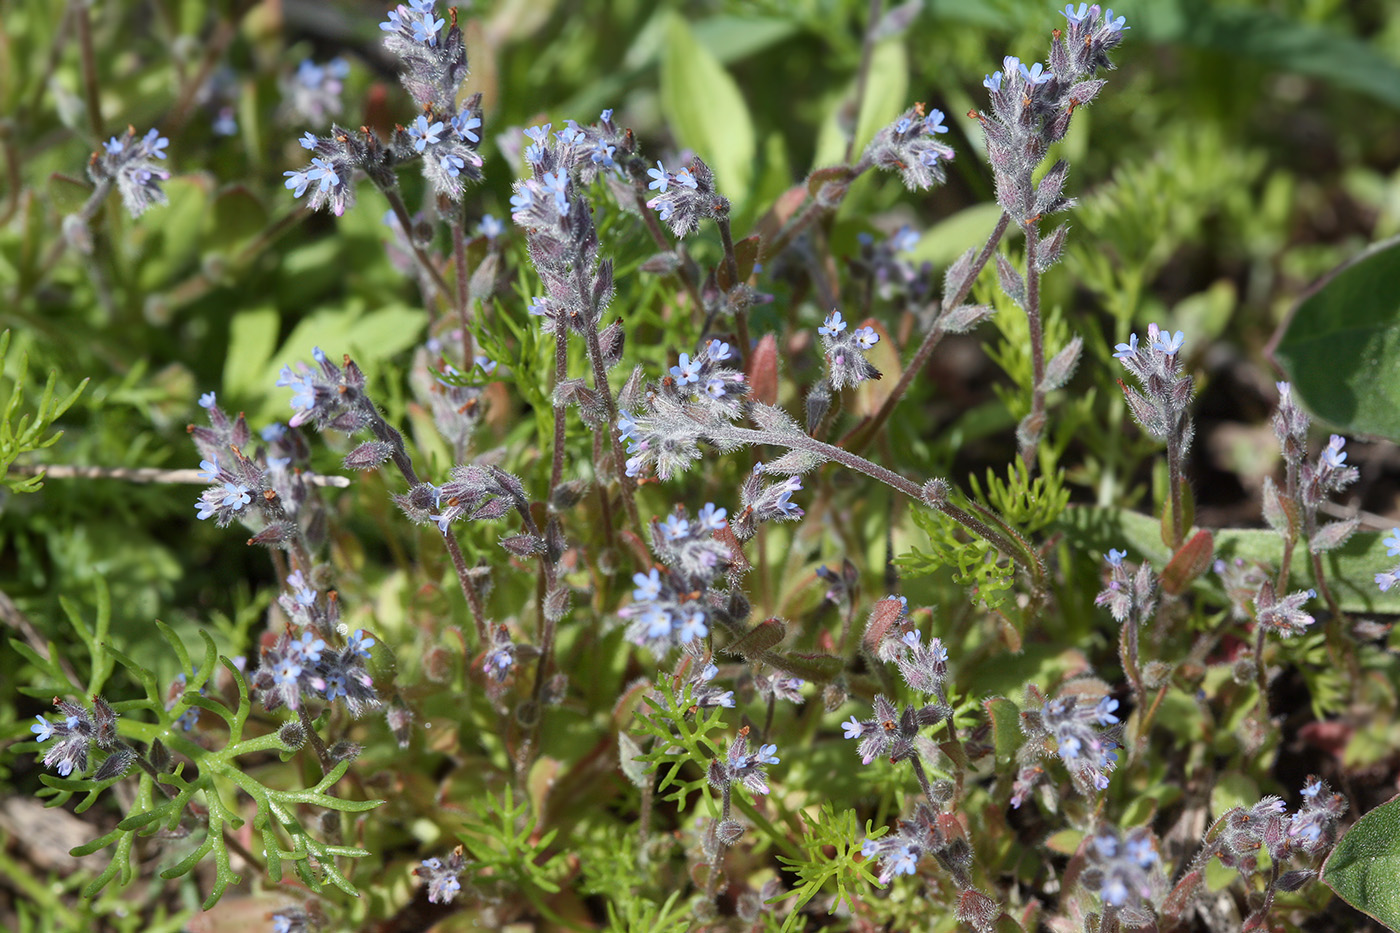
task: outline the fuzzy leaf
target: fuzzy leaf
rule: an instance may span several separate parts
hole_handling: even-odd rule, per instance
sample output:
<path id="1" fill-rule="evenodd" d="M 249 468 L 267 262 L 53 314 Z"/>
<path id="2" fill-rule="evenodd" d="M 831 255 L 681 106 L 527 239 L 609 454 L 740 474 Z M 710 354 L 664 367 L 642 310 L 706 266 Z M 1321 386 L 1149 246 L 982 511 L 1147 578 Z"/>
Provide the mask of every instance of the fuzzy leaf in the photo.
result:
<path id="1" fill-rule="evenodd" d="M 1161 572 L 1161 586 L 1164 591 L 1173 595 L 1179 595 L 1198 577 L 1211 567 L 1214 555 L 1214 546 L 1212 534 L 1207 530 L 1199 530 L 1178 550 Z"/>
<path id="2" fill-rule="evenodd" d="M 1323 866 L 1322 880 L 1346 902 L 1394 930 L 1400 930 L 1400 886 L 1395 883 L 1400 874 L 1400 797 L 1396 797 L 1365 814 L 1339 841 Z"/>
<path id="3" fill-rule="evenodd" d="M 1330 274 L 1310 295 L 1297 305 L 1275 337 L 1271 351 L 1292 384 L 1296 396 L 1316 415 L 1346 433 L 1377 435 L 1400 441 L 1400 237 L 1374 246 Z"/>
<path id="4" fill-rule="evenodd" d="M 1355 532 L 1359 525 L 1359 519 L 1354 518 L 1326 524 L 1309 540 L 1309 548 L 1312 553 L 1323 553 L 1334 549 L 1342 545 Z"/>
<path id="5" fill-rule="evenodd" d="M 1044 387 L 1048 392 L 1059 388 L 1065 384 L 1073 373 L 1081 354 L 1083 343 L 1083 338 L 1077 335 L 1052 358 L 1046 367 L 1044 378 Z"/>
<path id="6" fill-rule="evenodd" d="M 1020 724 L 1020 713 L 1016 704 L 1009 699 L 1002 697 L 993 697 L 984 701 L 983 705 L 991 725 L 996 758 L 998 762 L 1008 762 L 1014 759 L 1015 753 L 1022 743 L 1023 735 Z"/>

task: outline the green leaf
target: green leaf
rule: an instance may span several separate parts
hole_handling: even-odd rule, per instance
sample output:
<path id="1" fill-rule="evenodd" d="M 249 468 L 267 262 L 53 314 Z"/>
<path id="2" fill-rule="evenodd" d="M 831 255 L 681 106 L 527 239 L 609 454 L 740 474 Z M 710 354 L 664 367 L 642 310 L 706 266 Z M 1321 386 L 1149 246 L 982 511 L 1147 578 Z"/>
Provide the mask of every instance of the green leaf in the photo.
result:
<path id="1" fill-rule="evenodd" d="M 879 129 L 891 122 L 908 107 L 908 58 L 902 39 L 894 36 L 878 43 L 873 47 L 869 72 L 856 129 L 853 156 L 857 158 Z M 833 104 L 819 132 L 813 170 L 845 162 L 848 132 L 842 116 L 855 94 L 856 79 L 852 78 L 850 85 Z"/>
<path id="2" fill-rule="evenodd" d="M 271 383 L 264 382 L 269 361 L 276 347 L 280 318 L 275 308 L 265 306 L 236 313 L 231 323 L 224 372 L 224 390 L 234 396 L 250 395 L 256 398 L 266 394 Z"/>
<path id="3" fill-rule="evenodd" d="M 1023 735 L 1020 726 L 1020 711 L 1014 702 L 1004 697 L 994 697 L 984 701 L 983 705 L 991 724 L 996 758 L 999 762 L 1012 760 L 1022 741 Z"/>
<path id="4" fill-rule="evenodd" d="M 1298 397 L 1311 412 L 1344 432 L 1376 435 L 1400 441 L 1400 237 L 1376 245 L 1334 271 L 1294 309 L 1275 338 L 1272 355 L 1287 374 Z"/>
<path id="5" fill-rule="evenodd" d="M 1051 528 L 1063 532 L 1068 542 L 1091 553 L 1102 554 L 1110 548 L 1126 548 L 1131 560 L 1146 558 L 1160 571 L 1171 557 L 1161 540 L 1158 519 L 1125 509 L 1069 506 Z M 1400 587 L 1383 594 L 1374 584 L 1375 574 L 1395 566 L 1381 540 L 1383 532 L 1358 532 L 1343 546 L 1321 556 L 1328 582 L 1343 611 L 1400 614 Z M 1277 567 L 1282 558 L 1282 540 L 1273 530 L 1241 529 L 1221 529 L 1214 532 L 1216 558 L 1229 560 L 1239 558 Z M 1292 554 L 1291 577 L 1295 588 L 1306 588 L 1313 577 L 1307 548 L 1299 547 Z M 1212 573 L 1196 580 L 1193 588 L 1218 589 L 1218 582 Z"/>
<path id="6" fill-rule="evenodd" d="M 737 84 L 715 57 L 699 41 L 681 16 L 672 16 L 667 26 L 665 52 L 661 72 L 661 100 L 672 129 L 681 144 L 694 150 L 714 171 L 718 191 L 739 205 L 747 200 L 756 150 L 756 138 L 749 111 Z"/>
<path id="7" fill-rule="evenodd" d="M 1322 880 L 1345 901 L 1395 931 L 1400 929 L 1400 886 L 1395 883 L 1400 874 L 1400 797 L 1396 797 L 1365 814 L 1340 840 L 1323 866 Z"/>

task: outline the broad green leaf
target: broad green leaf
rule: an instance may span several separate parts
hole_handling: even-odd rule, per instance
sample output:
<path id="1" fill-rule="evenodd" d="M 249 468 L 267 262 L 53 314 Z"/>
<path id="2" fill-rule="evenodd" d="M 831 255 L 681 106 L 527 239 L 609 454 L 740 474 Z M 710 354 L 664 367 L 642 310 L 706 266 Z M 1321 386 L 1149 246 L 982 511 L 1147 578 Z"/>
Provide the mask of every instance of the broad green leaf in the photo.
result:
<path id="1" fill-rule="evenodd" d="M 1004 697 L 994 697 L 984 701 L 984 706 L 991 724 L 997 762 L 1008 762 L 1012 760 L 1023 739 L 1023 733 L 1020 727 L 1020 711 L 1014 702 Z"/>
<path id="2" fill-rule="evenodd" d="M 1225 812 L 1235 807 L 1249 809 L 1259 802 L 1261 796 L 1258 784 L 1251 778 L 1241 773 L 1234 772 L 1221 775 L 1212 786 L 1210 798 L 1212 819 L 1217 819 Z"/>
<path id="3" fill-rule="evenodd" d="M 853 158 L 857 158 L 879 129 L 892 121 L 910 105 L 908 98 L 908 58 L 902 39 L 895 37 L 877 43 L 872 52 L 871 63 L 852 150 Z M 848 134 L 843 115 L 856 91 L 856 79 L 852 78 L 849 86 L 835 102 L 819 131 L 813 170 L 845 162 Z"/>
<path id="4" fill-rule="evenodd" d="M 928 261 L 940 269 L 950 264 L 970 248 L 981 248 L 987 240 L 1001 215 L 1001 208 L 994 203 L 985 203 L 966 208 L 941 221 L 928 229 L 911 252 L 911 259 L 917 262 Z M 1019 230 L 1013 224 L 1008 230 L 1008 237 Z"/>
<path id="5" fill-rule="evenodd" d="M 747 201 L 756 151 L 756 138 L 748 108 L 737 84 L 710 51 L 703 46 L 681 16 L 672 16 L 667 26 L 665 51 L 661 71 L 661 97 L 668 120 L 679 142 L 695 151 L 714 171 L 719 192 L 738 205 Z"/>
<path id="6" fill-rule="evenodd" d="M 227 353 L 224 369 L 224 390 L 231 395 L 261 397 L 272 389 L 272 383 L 264 381 L 270 357 L 275 350 L 280 321 L 277 311 L 270 307 L 261 307 L 237 313 L 231 322 Z"/>
<path id="7" fill-rule="evenodd" d="M 1400 797 L 1396 797 L 1365 814 L 1340 840 L 1323 866 L 1322 879 L 1343 900 L 1395 931 L 1400 930 L 1400 856 Z"/>
<path id="8" fill-rule="evenodd" d="M 1131 561 L 1146 558 L 1160 571 L 1170 556 L 1160 536 L 1158 519 L 1123 509 L 1070 506 L 1052 527 L 1064 533 L 1068 542 L 1088 552 L 1101 555 L 1111 548 L 1127 549 Z M 1374 583 L 1375 573 L 1392 569 L 1396 565 L 1381 540 L 1384 533 L 1358 532 L 1343 546 L 1323 555 L 1322 560 L 1329 584 L 1342 609 L 1349 612 L 1400 613 L 1400 587 L 1383 594 Z M 1222 559 L 1243 558 L 1276 567 L 1282 558 L 1282 539 L 1273 531 L 1253 529 L 1221 529 L 1214 532 L 1216 557 Z M 1301 546 L 1293 552 L 1291 570 L 1292 587 L 1303 589 L 1312 584 L 1311 567 L 1307 550 Z M 1195 587 L 1218 588 L 1215 576 L 1209 573 L 1196 581 Z"/>
<path id="9" fill-rule="evenodd" d="M 1276 337 L 1272 353 L 1293 384 L 1294 391 L 1312 413 L 1343 431 L 1400 440 L 1400 237 L 1379 243 L 1335 271 L 1296 307 Z"/>

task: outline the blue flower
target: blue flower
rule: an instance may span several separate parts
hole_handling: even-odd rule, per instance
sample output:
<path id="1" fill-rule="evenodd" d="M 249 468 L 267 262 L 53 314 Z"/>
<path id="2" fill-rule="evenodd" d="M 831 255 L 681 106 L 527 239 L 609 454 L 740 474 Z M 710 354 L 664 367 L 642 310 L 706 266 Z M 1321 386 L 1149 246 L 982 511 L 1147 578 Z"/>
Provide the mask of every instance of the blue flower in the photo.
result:
<path id="1" fill-rule="evenodd" d="M 842 723 L 844 730 L 844 737 L 847 739 L 858 738 L 863 734 L 864 728 L 862 724 L 852 715 L 850 720 Z"/>
<path id="2" fill-rule="evenodd" d="M 712 340 L 708 342 L 706 349 L 710 359 L 716 362 L 720 362 L 731 359 L 730 347 L 728 343 L 717 340 Z"/>
<path id="3" fill-rule="evenodd" d="M 781 760 L 775 755 L 776 749 L 776 744 L 761 745 L 757 753 L 757 759 L 759 763 L 766 764 L 777 764 Z"/>
<path id="4" fill-rule="evenodd" d="M 347 640 L 347 649 L 365 659 L 369 659 L 371 655 L 368 649 L 376 645 L 376 640 L 366 635 L 362 629 L 357 629 Z"/>
<path id="5" fill-rule="evenodd" d="M 484 236 L 489 240 L 494 240 L 504 232 L 505 228 L 504 223 L 490 214 L 484 214 L 481 220 L 477 227 L 477 232 Z"/>
<path id="6" fill-rule="evenodd" d="M 421 14 L 421 19 L 413 21 L 412 26 L 414 40 L 432 46 L 436 46 L 437 33 L 446 22 L 442 19 L 434 19 L 433 12 L 426 12 Z"/>
<path id="7" fill-rule="evenodd" d="M 481 119 L 467 112 L 463 112 L 452 118 L 451 123 L 452 128 L 462 140 L 469 142 L 479 142 L 479 135 L 473 131 L 481 126 Z"/>
<path id="8" fill-rule="evenodd" d="M 864 326 L 853 332 L 853 337 L 856 344 L 861 350 L 870 350 L 879 342 L 880 338 L 878 334 L 873 327 L 868 326 Z"/>
<path id="9" fill-rule="evenodd" d="M 1383 544 L 1387 547 L 1388 556 L 1400 556 L 1400 527 L 1396 527 L 1392 529 L 1390 536 L 1383 540 Z"/>
<path id="10" fill-rule="evenodd" d="M 510 197 L 510 205 L 514 213 L 523 213 L 532 209 L 533 205 L 533 196 L 531 192 L 528 188 L 522 187 Z"/>
<path id="11" fill-rule="evenodd" d="M 610 122 L 614 112 L 613 108 L 607 108 L 600 113 L 600 122 L 605 123 Z"/>
<path id="12" fill-rule="evenodd" d="M 669 177 L 662 162 L 658 160 L 656 169 L 648 169 L 648 175 L 654 180 L 648 184 L 648 189 L 655 189 L 664 194 L 667 190 L 669 182 Z"/>
<path id="13" fill-rule="evenodd" d="M 1076 14 L 1073 4 L 1068 4 L 1063 12 L 1067 19 L 1071 25 L 1077 25 L 1083 22 L 1088 16 L 1088 3 L 1080 3 Z"/>
<path id="14" fill-rule="evenodd" d="M 706 394 L 712 398 L 719 399 L 724 397 L 727 391 L 725 383 L 722 378 L 715 376 L 708 380 L 705 387 Z"/>
<path id="15" fill-rule="evenodd" d="M 698 190 L 698 182 L 688 168 L 682 168 L 675 174 L 674 178 L 677 183 L 691 190 Z"/>
<path id="16" fill-rule="evenodd" d="M 430 123 L 425 115 L 420 114 L 413 125 L 408 128 L 409 135 L 414 139 L 414 148 L 422 153 L 428 145 L 437 145 L 441 140 L 441 135 L 445 129 L 444 125 L 441 121 Z"/>
<path id="17" fill-rule="evenodd" d="M 1109 552 L 1104 556 L 1109 564 L 1115 567 L 1121 566 L 1123 560 L 1126 556 L 1126 551 L 1111 548 Z"/>
<path id="18" fill-rule="evenodd" d="M 1112 9 L 1105 10 L 1103 28 L 1109 31 L 1118 32 L 1131 28 L 1125 25 L 1125 17 L 1121 15 L 1115 18 Z"/>
<path id="19" fill-rule="evenodd" d="M 48 741 L 54 734 L 53 724 L 42 716 L 36 716 L 37 723 L 30 726 L 30 730 L 35 734 L 35 741 L 40 743 Z"/>
<path id="20" fill-rule="evenodd" d="M 1123 360 L 1136 356 L 1138 347 L 1138 337 L 1136 333 L 1130 334 L 1130 342 L 1126 344 L 1120 343 L 1115 345 L 1115 352 L 1113 356 L 1118 359 Z"/>
<path id="21" fill-rule="evenodd" d="M 687 353 L 680 353 L 679 358 L 679 365 L 670 368 L 670 374 L 676 378 L 677 383 L 681 385 L 698 382 L 701 365 L 698 361 L 691 361 Z"/>
<path id="22" fill-rule="evenodd" d="M 616 147 L 608 144 L 602 139 L 598 139 L 590 153 L 590 158 L 593 162 L 609 168 L 613 167 L 615 163 L 612 157 Z"/>
<path id="23" fill-rule="evenodd" d="M 546 172 L 543 177 L 544 187 L 554 195 L 557 211 L 561 217 L 567 216 L 570 207 L 567 195 L 567 189 L 569 178 L 566 172 L 561 171 L 556 173 Z"/>
<path id="24" fill-rule="evenodd" d="M 1184 343 L 1184 332 L 1178 331 L 1173 335 L 1167 335 L 1164 330 L 1161 335 L 1152 343 L 1152 348 L 1161 352 L 1169 356 L 1175 355 Z"/>
<path id="25" fill-rule="evenodd" d="M 684 613 L 680 628 L 680 640 L 685 643 L 707 636 L 708 630 L 705 621 L 705 613 L 699 609 L 690 609 Z"/>
<path id="26" fill-rule="evenodd" d="M 983 84 L 989 91 L 996 92 L 1000 91 L 1003 76 L 1001 70 L 989 75 L 985 75 Z"/>
<path id="27" fill-rule="evenodd" d="M 1022 64 L 1019 69 L 1021 75 L 1028 85 L 1037 86 L 1046 83 L 1055 77 L 1053 72 L 1045 71 L 1041 63 L 1036 63 L 1028 69 L 1026 65 Z"/>
<path id="28" fill-rule="evenodd" d="M 212 391 L 201 394 L 198 402 L 199 406 L 205 409 L 212 409 L 216 404 L 216 393 Z"/>
<path id="29" fill-rule="evenodd" d="M 201 471 L 198 475 L 200 479 L 208 480 L 210 482 L 216 481 L 219 471 L 219 467 L 217 461 L 217 457 L 213 460 L 201 460 L 200 465 Z"/>
<path id="30" fill-rule="evenodd" d="M 224 483 L 224 498 L 221 506 L 238 511 L 252 500 L 248 487 L 240 484 Z"/>
<path id="31" fill-rule="evenodd" d="M 195 506 L 197 510 L 197 519 L 202 520 L 206 520 L 215 515 L 217 510 L 215 505 L 202 498 L 196 501 Z M 1381 586 L 1383 591 L 1389 587 Z"/>
<path id="32" fill-rule="evenodd" d="M 443 156 L 440 161 L 441 166 L 446 173 L 452 177 L 457 177 L 464 168 L 466 164 L 463 158 L 457 155 L 449 153 Z"/>
<path id="33" fill-rule="evenodd" d="M 654 568 L 645 575 L 641 573 L 634 574 L 633 581 L 638 588 L 634 590 L 633 598 L 638 601 L 656 601 L 660 596 L 662 584 L 658 570 Z"/>
<path id="34" fill-rule="evenodd" d="M 713 503 L 707 502 L 697 515 L 697 523 L 704 531 L 717 531 L 727 526 L 726 516 L 728 511 L 723 508 L 716 508 Z"/>
<path id="35" fill-rule="evenodd" d="M 631 441 L 637 438 L 638 427 L 635 421 L 635 416 L 624 409 L 620 409 L 617 424 L 620 441 Z"/>
<path id="36" fill-rule="evenodd" d="M 819 334 L 827 336 L 835 336 L 846 329 L 846 323 L 842 319 L 842 314 L 838 311 L 832 311 L 826 318 L 823 324 L 818 329 Z"/>
<path id="37" fill-rule="evenodd" d="M 1344 467 L 1347 455 L 1342 449 L 1346 442 L 1345 438 L 1339 435 L 1332 434 L 1328 444 L 1321 453 L 1321 458 L 1325 464 L 1333 469 L 1340 469 Z"/>
<path id="38" fill-rule="evenodd" d="M 1107 726 L 1119 722 L 1119 718 L 1113 713 L 1119 706 L 1118 700 L 1106 696 L 1101 699 L 1096 708 L 1096 716 L 1100 725 Z"/>
<path id="39" fill-rule="evenodd" d="M 661 530 L 667 539 L 674 541 L 688 536 L 690 532 L 690 522 L 672 513 L 661 526 Z"/>

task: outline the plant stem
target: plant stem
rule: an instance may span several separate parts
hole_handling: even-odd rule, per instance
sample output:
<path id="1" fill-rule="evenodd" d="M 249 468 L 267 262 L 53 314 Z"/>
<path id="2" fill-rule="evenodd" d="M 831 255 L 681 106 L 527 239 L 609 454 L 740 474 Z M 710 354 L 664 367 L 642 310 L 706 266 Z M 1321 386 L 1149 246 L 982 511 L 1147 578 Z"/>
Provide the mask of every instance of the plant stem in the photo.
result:
<path id="1" fill-rule="evenodd" d="M 1171 547 L 1173 553 L 1181 547 L 1183 539 L 1182 492 L 1183 478 L 1181 464 L 1181 431 L 1179 425 L 1177 430 L 1173 430 L 1168 437 L 1167 446 L 1170 496 L 1172 516 L 1171 531 L 1172 536 Z M 1183 421 L 1187 415 L 1183 414 Z"/>
<path id="2" fill-rule="evenodd" d="M 453 293 L 441 272 L 417 243 L 412 233 L 413 227 L 411 217 L 397 190 L 380 185 L 380 188 L 399 222 L 419 267 L 431 280 L 444 301 L 450 301 Z M 470 365 L 471 361 L 467 360 L 465 365 Z"/>
<path id="3" fill-rule="evenodd" d="M 1032 396 L 1030 413 L 1023 423 L 1026 427 L 1020 453 L 1028 477 L 1034 473 L 1035 456 L 1044 427 L 1045 417 L 1045 393 L 1044 381 L 1045 371 L 1043 323 L 1040 311 L 1039 273 L 1036 268 L 1039 239 L 1038 222 L 1032 220 L 1022 225 L 1026 241 L 1026 291 L 1025 310 L 1028 323 L 1031 346 L 1032 378 Z"/>
<path id="4" fill-rule="evenodd" d="M 1269 711 L 1268 690 L 1268 675 L 1263 653 L 1265 645 L 1265 627 L 1256 622 L 1255 633 L 1255 657 L 1258 698 L 1257 709 L 1261 725 L 1267 729 L 1271 723 Z"/>
<path id="5" fill-rule="evenodd" d="M 460 585 L 473 617 L 478 641 L 478 647 L 484 649 L 489 643 L 489 634 L 485 617 L 485 613 L 480 594 L 472 580 L 459 544 L 451 527 L 442 535 L 458 578 Z"/>
<path id="6" fill-rule="evenodd" d="M 455 269 L 456 300 L 459 322 L 462 333 L 461 339 L 464 371 L 471 372 L 475 364 L 474 344 L 470 326 L 470 309 L 469 274 L 466 251 L 465 222 L 465 203 L 459 209 L 456 216 L 450 225 L 452 238 Z"/>
<path id="7" fill-rule="evenodd" d="M 725 268 L 730 281 L 730 287 L 728 295 L 735 320 L 741 355 L 746 363 L 751 349 L 750 337 L 747 320 L 747 297 L 742 298 L 737 302 L 733 300 L 742 285 L 739 279 L 739 273 L 730 224 L 727 213 L 716 216 L 716 224 L 720 233 L 723 247 Z"/>
<path id="8" fill-rule="evenodd" d="M 566 426 L 566 414 L 565 407 L 555 400 L 553 405 L 554 425 L 550 491 L 556 489 L 562 481 L 565 452 Z M 567 377 L 567 332 L 561 325 L 556 331 L 554 384 L 556 389 Z"/>
<path id="9" fill-rule="evenodd" d="M 849 449 L 857 453 L 865 448 L 888 419 L 894 408 L 905 395 L 913 381 L 923 369 L 942 335 L 941 331 L 935 326 L 926 333 L 919 347 L 903 371 L 899 380 L 873 417 L 854 429 L 843 439 L 843 443 L 849 442 Z M 944 296 L 943 309 L 956 308 L 964 302 L 978 276 L 990 258 L 1009 225 L 1010 215 L 1003 213 L 982 249 L 975 258 L 965 280 L 951 298 Z"/>

